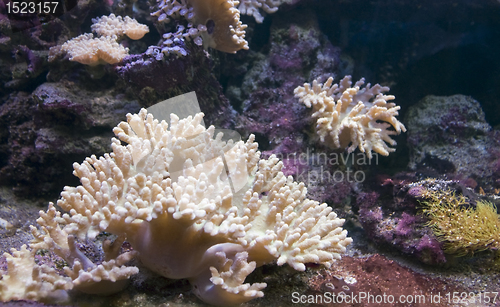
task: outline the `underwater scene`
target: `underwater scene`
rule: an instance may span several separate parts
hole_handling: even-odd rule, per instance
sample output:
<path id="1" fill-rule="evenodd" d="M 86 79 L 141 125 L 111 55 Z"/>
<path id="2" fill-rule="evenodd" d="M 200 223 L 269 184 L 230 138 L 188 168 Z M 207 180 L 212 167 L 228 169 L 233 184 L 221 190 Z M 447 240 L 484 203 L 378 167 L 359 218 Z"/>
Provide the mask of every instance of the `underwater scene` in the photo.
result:
<path id="1" fill-rule="evenodd" d="M 256 306 L 437 306 L 500 306 L 500 1 L 494 0 L 39 0 L 1 0 L 0 5 L 0 306 L 100 306 L 105 307 Z"/>

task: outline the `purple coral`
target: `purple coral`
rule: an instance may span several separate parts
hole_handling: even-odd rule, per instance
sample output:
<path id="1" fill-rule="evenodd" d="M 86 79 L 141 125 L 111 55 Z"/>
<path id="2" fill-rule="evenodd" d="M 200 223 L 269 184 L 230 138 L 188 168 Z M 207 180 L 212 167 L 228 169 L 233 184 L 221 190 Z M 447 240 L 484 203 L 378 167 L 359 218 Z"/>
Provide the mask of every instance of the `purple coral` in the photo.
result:
<path id="1" fill-rule="evenodd" d="M 397 236 L 409 236 L 414 230 L 415 225 L 414 225 L 417 219 L 416 217 L 405 212 L 404 211 L 402 215 L 397 222 L 397 226 L 396 227 L 395 232 Z"/>
<path id="2" fill-rule="evenodd" d="M 416 251 L 418 252 L 419 258 L 422 262 L 427 263 L 432 263 L 437 264 L 446 262 L 446 258 L 443 252 L 442 248 L 442 244 L 433 236 L 425 234 L 418 242 L 416 246 Z"/>
<path id="3" fill-rule="evenodd" d="M 417 210 L 418 205 L 417 201 L 421 196 L 424 188 L 418 185 L 409 186 L 408 184 L 397 186 L 393 192 L 397 197 L 386 195 L 381 196 L 375 192 L 359 194 L 356 201 L 359 207 L 359 220 L 368 236 L 377 243 L 382 245 L 391 246 L 406 255 L 414 257 L 420 261 L 427 264 L 438 264 L 447 262 L 440 244 L 429 227 L 425 226 L 426 220 L 423 216 L 418 215 Z M 392 201 L 388 201 L 389 197 L 394 197 Z"/>

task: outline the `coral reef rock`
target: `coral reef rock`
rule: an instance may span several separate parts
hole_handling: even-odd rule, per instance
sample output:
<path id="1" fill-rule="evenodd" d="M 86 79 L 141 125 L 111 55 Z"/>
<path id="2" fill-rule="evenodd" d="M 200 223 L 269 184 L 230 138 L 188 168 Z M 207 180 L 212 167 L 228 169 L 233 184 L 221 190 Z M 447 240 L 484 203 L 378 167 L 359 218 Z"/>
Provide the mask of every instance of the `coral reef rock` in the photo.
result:
<path id="1" fill-rule="evenodd" d="M 418 103 L 410 108 L 406 116 L 408 128 L 408 145 L 410 149 L 410 160 L 409 167 L 414 170 L 434 169 L 443 174 L 447 174 L 449 178 L 460 179 L 473 178 L 486 192 L 498 187 L 496 182 L 500 177 L 500 134 L 492 128 L 485 120 L 485 115 L 479 103 L 470 97 L 461 95 L 447 96 L 427 96 Z"/>

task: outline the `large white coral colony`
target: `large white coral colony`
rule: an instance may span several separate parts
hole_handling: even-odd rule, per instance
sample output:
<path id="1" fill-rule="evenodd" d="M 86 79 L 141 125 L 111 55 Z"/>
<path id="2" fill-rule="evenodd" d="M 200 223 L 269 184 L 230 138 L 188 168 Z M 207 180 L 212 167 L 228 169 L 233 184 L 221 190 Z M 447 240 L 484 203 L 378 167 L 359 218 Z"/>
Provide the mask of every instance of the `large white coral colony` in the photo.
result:
<path id="1" fill-rule="evenodd" d="M 396 142 L 390 137 L 406 131 L 405 126 L 396 119 L 400 107 L 389 101 L 396 98 L 392 95 L 384 95 L 390 88 L 376 84 L 372 87 L 369 82 L 364 88 L 364 78 L 360 79 L 352 87 L 351 76 L 346 76 L 337 84 L 333 84 L 332 76 L 323 84 L 314 80 L 312 86 L 308 83 L 298 87 L 294 91 L 296 97 L 309 108 L 314 108 L 312 116 L 316 121 L 316 131 L 321 141 L 331 148 L 347 148 L 350 153 L 357 147 L 371 159 L 373 151 L 385 156 L 396 150 L 388 146 L 387 143 L 394 146 Z M 394 130 L 390 130 L 391 125 Z"/>
<path id="2" fill-rule="evenodd" d="M 276 261 L 278 265 L 288 264 L 296 270 L 305 271 L 305 263 L 320 263 L 329 267 L 338 259 L 352 241 L 341 227 L 344 222 L 328 206 L 306 198 L 306 187 L 281 173 L 282 163 L 275 156 L 262 160 L 253 135 L 245 142 L 222 141 L 222 133 L 214 136 L 215 130 L 213 126 L 207 129 L 200 124 L 203 113 L 181 120 L 172 113 L 170 130 L 166 121 L 158 122 L 144 109 L 135 115 L 127 114 L 127 122 L 122 122 L 113 130 L 118 139 L 112 139 L 112 152 L 99 158 L 92 156 L 80 164 L 74 163 L 74 174 L 80 178 L 81 186 L 65 188 L 57 204 L 68 213 L 62 214 L 51 204 L 38 221 L 43 231 L 32 228 L 35 239 L 31 246 L 33 250 L 48 249 L 65 259 L 69 266 L 64 270 L 68 276 L 45 281 L 47 289 L 67 289 L 73 286 L 81 290 L 94 293 L 104 288 L 101 283 L 117 284 L 115 291 L 124 286 L 119 282 L 138 272 L 136 268 L 123 265 L 133 257 L 137 257 L 148 268 L 168 278 L 188 279 L 197 295 L 206 302 L 216 305 L 228 305 L 240 303 L 262 296 L 266 283 L 245 284 L 245 279 L 256 267 Z M 102 248 L 106 255 L 102 262 L 91 260 L 80 251 L 76 242 L 94 238 L 103 231 L 118 236 L 113 245 L 106 241 Z M 0 288 L 9 289 L 9 277 L 17 269 L 12 264 L 0 282 Z M 129 241 L 134 250 L 118 255 L 124 239 Z"/>

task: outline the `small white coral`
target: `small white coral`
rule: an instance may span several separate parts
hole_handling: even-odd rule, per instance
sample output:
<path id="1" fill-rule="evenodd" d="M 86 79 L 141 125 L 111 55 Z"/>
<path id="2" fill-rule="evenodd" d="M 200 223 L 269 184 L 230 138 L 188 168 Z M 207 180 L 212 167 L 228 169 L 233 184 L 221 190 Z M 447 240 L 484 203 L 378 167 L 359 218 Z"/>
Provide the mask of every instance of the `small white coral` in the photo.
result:
<path id="1" fill-rule="evenodd" d="M 77 259 L 72 268 L 65 267 L 65 273 L 71 278 L 75 288 L 86 293 L 97 294 L 106 294 L 119 292 L 125 288 L 128 284 L 128 278 L 133 275 L 138 273 L 138 268 L 125 266 L 124 264 L 130 261 L 136 256 L 137 252 L 130 252 L 119 255 L 116 259 L 105 261 L 98 265 L 86 269 Z"/>
<path id="2" fill-rule="evenodd" d="M 46 265 L 39 266 L 35 263 L 34 256 L 34 252 L 27 249 L 26 245 L 23 245 L 19 251 L 14 249 L 11 250 L 11 254 L 5 253 L 4 255 L 7 261 L 7 272 L 0 271 L 0 301 L 19 300 L 25 299 L 41 301 L 47 300 L 56 301 L 65 301 L 67 298 L 66 290 L 72 289 L 72 284 L 70 279 L 59 275 L 56 270 Z"/>
<path id="3" fill-rule="evenodd" d="M 62 45 L 61 50 L 69 54 L 71 61 L 75 61 L 84 64 L 93 66 L 104 63 L 114 64 L 120 62 L 124 57 L 128 55 L 128 48 L 126 48 L 122 45 L 116 42 L 116 36 L 110 37 L 93 38 L 93 34 L 83 34 L 66 42 Z"/>
<path id="4" fill-rule="evenodd" d="M 350 153 L 357 147 L 370 158 L 372 157 L 371 150 L 385 156 L 396 149 L 388 147 L 387 143 L 393 146 L 397 144 L 390 136 L 406 131 L 405 126 L 396 119 L 400 107 L 389 101 L 396 97 L 389 95 L 383 95 L 390 89 L 377 84 L 372 87 L 369 83 L 364 87 L 364 79 L 359 80 L 351 87 L 351 76 L 346 76 L 337 84 L 333 84 L 332 76 L 323 84 L 314 80 L 312 86 L 308 83 L 296 88 L 294 92 L 296 97 L 309 108 L 313 107 L 312 117 L 316 119 L 316 131 L 322 142 L 333 148 L 347 148 Z M 392 126 L 394 130 L 387 129 Z"/>
<path id="5" fill-rule="evenodd" d="M 103 16 L 99 18 L 92 19 L 93 24 L 91 27 L 92 31 L 96 32 L 100 36 L 115 36 L 119 37 L 123 35 L 127 35 L 130 39 L 136 40 L 141 39 L 145 34 L 149 32 L 149 29 L 146 25 L 138 23 L 135 19 L 126 16 L 123 18 L 120 16 L 115 16 L 113 13 L 108 16 Z"/>
<path id="6" fill-rule="evenodd" d="M 247 252 L 236 253 L 234 257 L 229 257 L 225 252 L 221 251 L 214 254 L 217 262 L 217 267 L 210 267 L 211 278 L 209 279 L 202 275 L 189 281 L 193 284 L 195 294 L 209 304 L 220 306 L 228 306 L 241 303 L 241 297 L 252 299 L 265 296 L 262 290 L 268 285 L 265 283 L 253 283 L 255 284 L 244 283 L 247 276 L 255 270 L 256 266 L 256 262 L 247 262 L 248 256 Z"/>
<path id="7" fill-rule="evenodd" d="M 135 257 L 137 253 L 131 252 L 120 254 L 119 249 L 124 241 L 124 236 L 118 237 L 112 244 L 107 240 L 103 246 L 103 250 L 105 258 L 100 264 L 95 264 L 82 252 L 78 248 L 74 234 L 84 239 L 96 237 L 97 231 L 90 226 L 91 218 L 87 215 L 78 214 L 73 208 L 73 215 L 65 214 L 61 216 L 61 213 L 55 209 L 54 205 L 50 203 L 47 212 L 40 211 L 40 217 L 37 221 L 41 228 L 42 232 L 32 225 L 31 229 L 34 239 L 29 246 L 34 250 L 50 250 L 67 262 L 69 266 L 64 268 L 64 272 L 68 275 L 71 286 L 83 292 L 90 293 L 108 294 L 120 291 L 127 285 L 127 279 L 138 272 L 137 267 L 128 267 L 124 265 Z"/>
<path id="8" fill-rule="evenodd" d="M 129 49 L 118 43 L 117 40 L 119 36 L 126 35 L 132 39 L 141 39 L 149 30 L 147 26 L 140 24 L 134 19 L 127 16 L 124 18 L 112 14 L 109 16 L 105 16 L 91 20 L 93 21 L 92 30 L 96 32 L 100 37 L 94 38 L 92 33 L 83 34 L 64 43 L 60 48 L 56 47 L 51 48 L 51 58 L 62 51 L 70 55 L 70 61 L 75 61 L 84 64 L 93 66 L 106 63 L 111 64 L 115 64 L 121 61 L 128 53 Z"/>

